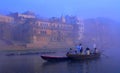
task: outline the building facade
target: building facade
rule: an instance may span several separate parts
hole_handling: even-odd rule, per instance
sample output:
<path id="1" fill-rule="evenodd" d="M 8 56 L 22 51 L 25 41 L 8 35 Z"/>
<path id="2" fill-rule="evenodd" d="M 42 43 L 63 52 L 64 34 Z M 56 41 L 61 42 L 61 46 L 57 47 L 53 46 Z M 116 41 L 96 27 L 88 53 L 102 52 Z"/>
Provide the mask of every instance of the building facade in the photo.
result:
<path id="1" fill-rule="evenodd" d="M 12 23 L 14 20 L 14 18 L 4 15 L 0 15 L 0 23 Z"/>
<path id="2" fill-rule="evenodd" d="M 12 31 L 12 28 L 11 24 L 13 23 L 14 19 L 11 17 L 4 15 L 0 15 L 0 39 L 5 40 L 11 40 L 12 38 L 12 33 L 11 35 Z"/>
<path id="3" fill-rule="evenodd" d="M 6 40 L 10 40 L 13 44 L 14 45 L 18 44 L 17 45 L 29 48 L 57 48 L 55 49 L 62 48 L 67 48 L 75 46 L 76 42 L 76 41 L 80 41 L 82 37 L 83 29 L 83 25 L 81 21 L 76 17 L 72 16 L 68 16 L 67 18 L 63 16 L 59 17 L 61 18 L 53 17 L 49 19 L 37 18 L 34 13 L 30 12 L 26 12 L 24 13 L 12 13 L 7 16 L 5 15 L 0 15 L 0 39 Z"/>
<path id="4" fill-rule="evenodd" d="M 75 36 L 74 27 L 72 25 L 68 25 L 63 23 L 57 23 L 46 21 L 37 20 L 37 22 L 36 20 L 33 26 L 32 24 L 31 32 L 33 32 L 33 35 L 32 33 L 30 39 L 30 44 L 27 45 L 27 47 L 33 47 L 31 46 L 35 47 L 36 46 L 46 48 L 65 48 L 69 46 L 73 46 L 74 44 L 74 40 L 75 40 L 77 36 Z"/>
<path id="5" fill-rule="evenodd" d="M 81 39 L 78 38 L 81 38 L 82 34 L 81 36 L 83 29 L 82 31 L 80 27 L 84 25 L 81 25 L 81 23 L 78 19 L 69 17 L 69 21 L 73 20 L 75 21 L 70 24 L 67 20 L 66 22 L 66 18 L 62 16 L 61 18 L 55 18 L 55 17 L 48 19 L 32 18 L 27 18 L 31 15 L 24 15 L 27 17 L 22 17 L 15 14 L 10 15 L 15 18 L 16 22 L 15 21 L 16 25 L 14 31 L 14 39 L 18 41 L 25 42 L 26 46 L 27 47 L 32 48 L 36 48 L 34 47 L 39 48 L 67 48 L 75 46 L 75 42 Z M 16 30 L 18 31 L 15 31 Z"/>

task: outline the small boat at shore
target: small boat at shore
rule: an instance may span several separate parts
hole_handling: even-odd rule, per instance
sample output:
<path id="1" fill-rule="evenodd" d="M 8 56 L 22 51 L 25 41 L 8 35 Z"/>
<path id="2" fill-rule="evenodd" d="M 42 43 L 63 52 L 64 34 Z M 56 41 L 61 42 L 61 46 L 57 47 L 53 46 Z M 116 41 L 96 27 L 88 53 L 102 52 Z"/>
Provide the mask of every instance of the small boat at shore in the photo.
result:
<path id="1" fill-rule="evenodd" d="M 101 53 L 100 52 L 98 53 L 93 53 L 89 55 L 85 54 L 84 55 L 78 54 L 68 54 L 70 53 L 66 54 L 69 59 L 74 60 L 87 60 L 96 59 L 100 57 Z"/>

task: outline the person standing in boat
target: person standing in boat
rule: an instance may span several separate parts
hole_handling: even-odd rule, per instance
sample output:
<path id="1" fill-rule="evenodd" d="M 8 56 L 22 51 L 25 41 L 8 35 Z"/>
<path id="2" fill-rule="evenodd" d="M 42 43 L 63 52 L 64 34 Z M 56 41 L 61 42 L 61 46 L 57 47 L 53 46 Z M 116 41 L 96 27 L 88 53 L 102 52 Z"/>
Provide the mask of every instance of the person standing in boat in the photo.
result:
<path id="1" fill-rule="evenodd" d="M 90 55 L 90 50 L 87 46 L 86 50 L 86 54 L 89 55 Z"/>
<path id="2" fill-rule="evenodd" d="M 80 52 L 80 54 L 83 54 L 83 47 L 81 47 Z"/>
<path id="3" fill-rule="evenodd" d="M 95 42 L 93 45 L 94 51 L 93 52 L 94 54 L 98 53 L 98 51 L 96 47 L 96 46 Z"/>
<path id="4" fill-rule="evenodd" d="M 79 54 L 82 47 L 81 44 L 80 44 L 78 45 L 77 46 L 77 51 Z"/>
<path id="5" fill-rule="evenodd" d="M 98 53 L 98 52 L 97 48 L 94 48 L 94 53 L 93 51 L 94 54 Z"/>

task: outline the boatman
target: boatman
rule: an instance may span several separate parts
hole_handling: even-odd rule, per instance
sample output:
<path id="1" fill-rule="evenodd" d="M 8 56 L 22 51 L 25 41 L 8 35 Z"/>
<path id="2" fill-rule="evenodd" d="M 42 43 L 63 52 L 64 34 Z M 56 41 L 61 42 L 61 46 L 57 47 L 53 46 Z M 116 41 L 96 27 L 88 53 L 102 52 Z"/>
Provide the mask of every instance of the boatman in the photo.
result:
<path id="1" fill-rule="evenodd" d="M 77 51 L 79 54 L 82 47 L 81 44 L 80 44 L 78 45 L 77 46 Z"/>
<path id="2" fill-rule="evenodd" d="M 98 51 L 96 47 L 96 44 L 94 42 L 93 46 L 94 50 L 93 53 L 98 53 Z"/>
<path id="3" fill-rule="evenodd" d="M 93 51 L 94 54 L 98 53 L 98 52 L 97 48 L 94 48 L 94 53 Z"/>

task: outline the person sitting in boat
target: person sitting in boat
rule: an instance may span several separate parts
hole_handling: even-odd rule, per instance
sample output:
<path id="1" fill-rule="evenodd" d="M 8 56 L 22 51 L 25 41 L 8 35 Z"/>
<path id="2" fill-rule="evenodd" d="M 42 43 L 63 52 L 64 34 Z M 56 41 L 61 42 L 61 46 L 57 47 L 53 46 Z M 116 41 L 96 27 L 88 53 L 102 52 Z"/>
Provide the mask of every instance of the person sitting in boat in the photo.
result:
<path id="1" fill-rule="evenodd" d="M 79 53 L 81 49 L 81 48 L 82 47 L 80 43 L 78 46 L 77 44 L 77 52 Z"/>
<path id="2" fill-rule="evenodd" d="M 90 50 L 87 46 L 86 50 L 86 54 L 89 55 L 90 55 Z"/>
<path id="3" fill-rule="evenodd" d="M 72 54 L 73 53 L 73 49 L 71 47 L 67 53 L 68 54 Z"/>

